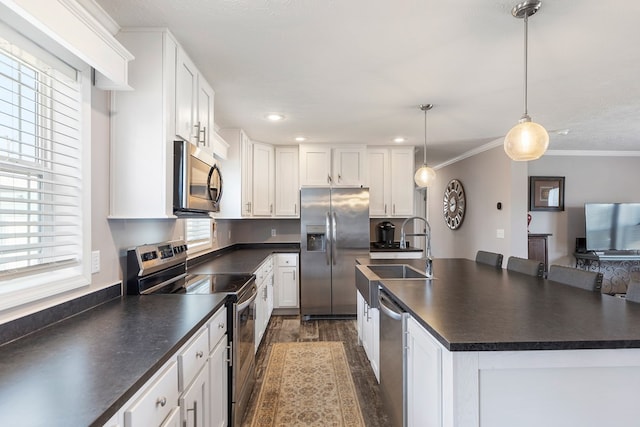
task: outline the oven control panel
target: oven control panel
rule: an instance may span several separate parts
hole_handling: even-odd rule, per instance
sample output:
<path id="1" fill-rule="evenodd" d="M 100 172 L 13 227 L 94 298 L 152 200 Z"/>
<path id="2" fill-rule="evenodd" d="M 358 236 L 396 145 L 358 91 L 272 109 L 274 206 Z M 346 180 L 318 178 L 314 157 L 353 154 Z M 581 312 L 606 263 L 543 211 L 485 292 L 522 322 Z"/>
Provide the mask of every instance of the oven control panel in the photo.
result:
<path id="1" fill-rule="evenodd" d="M 166 268 L 186 261 L 187 257 L 187 244 L 182 240 L 177 240 L 173 241 L 154 244 L 147 244 L 139 246 L 129 252 L 132 256 L 134 253 L 139 267 L 139 275 L 143 275 L 147 272 L 154 271 L 162 268 Z"/>

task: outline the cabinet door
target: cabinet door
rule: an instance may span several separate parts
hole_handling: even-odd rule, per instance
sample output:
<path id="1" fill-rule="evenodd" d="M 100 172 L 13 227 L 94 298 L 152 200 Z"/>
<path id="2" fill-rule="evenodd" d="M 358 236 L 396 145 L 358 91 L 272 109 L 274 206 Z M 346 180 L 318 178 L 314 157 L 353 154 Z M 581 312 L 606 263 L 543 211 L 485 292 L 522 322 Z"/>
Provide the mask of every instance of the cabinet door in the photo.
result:
<path id="1" fill-rule="evenodd" d="M 223 427 L 227 425 L 228 419 L 228 371 L 227 344 L 226 337 L 220 340 L 210 355 L 209 364 L 210 375 L 209 380 L 211 390 L 209 410 L 211 427 Z"/>
<path id="2" fill-rule="evenodd" d="M 360 345 L 363 345 L 364 335 L 364 307 L 365 301 L 360 292 L 356 291 L 357 297 L 357 329 L 358 341 Z"/>
<path id="3" fill-rule="evenodd" d="M 178 403 L 178 371 L 176 362 L 172 361 L 158 377 L 138 398 L 134 403 L 125 409 L 124 416 L 125 427 L 158 426 L 166 419 L 172 410 Z"/>
<path id="4" fill-rule="evenodd" d="M 258 348 L 263 336 L 264 332 L 264 321 L 266 310 L 266 283 L 263 283 L 257 287 L 257 296 L 255 300 L 255 347 L 254 351 L 257 352 Z"/>
<path id="5" fill-rule="evenodd" d="M 180 408 L 176 406 L 168 416 L 163 422 L 160 427 L 181 427 L 180 418 Z"/>
<path id="6" fill-rule="evenodd" d="M 407 380 L 407 425 L 428 427 L 441 426 L 442 410 L 441 394 L 442 390 L 441 367 L 441 348 L 430 336 L 413 318 L 409 318 L 407 324 L 407 354 L 406 358 Z"/>
<path id="7" fill-rule="evenodd" d="M 376 378 L 379 383 L 379 361 L 380 357 L 379 355 L 380 337 L 379 322 L 380 324 L 379 309 L 369 307 L 370 327 L 371 328 L 370 335 L 371 340 L 370 347 L 371 354 L 370 363 L 373 370 Z"/>
<path id="8" fill-rule="evenodd" d="M 201 76 L 198 81 L 198 117 L 196 129 L 199 134 L 195 136 L 199 146 L 202 145 L 213 150 L 214 136 L 213 137 L 214 127 L 214 94 L 213 90 L 210 86 Z"/>
<path id="9" fill-rule="evenodd" d="M 277 286 L 277 306 L 281 308 L 294 308 L 298 307 L 298 296 L 297 267 L 278 267 Z"/>
<path id="10" fill-rule="evenodd" d="M 368 174 L 368 180 L 370 203 L 370 216 L 375 217 L 386 217 L 390 215 L 389 205 L 390 201 L 391 177 L 389 171 L 389 150 L 385 148 L 372 148 L 367 150 Z"/>
<path id="11" fill-rule="evenodd" d="M 357 186 L 364 185 L 366 181 L 366 147 L 354 147 L 352 148 L 334 148 L 332 156 L 333 166 L 333 172 L 332 176 L 334 185 L 339 186 Z"/>
<path id="12" fill-rule="evenodd" d="M 299 183 L 299 153 L 297 147 L 275 147 L 275 162 L 276 166 L 275 177 L 276 206 L 275 211 L 276 216 L 299 216 Z"/>
<path id="13" fill-rule="evenodd" d="M 414 209 L 413 203 L 414 199 L 414 159 L 413 148 L 391 148 L 390 161 L 391 170 L 390 175 L 391 181 L 391 188 L 390 192 L 391 200 L 391 215 L 404 217 L 414 215 Z"/>
<path id="14" fill-rule="evenodd" d="M 253 144 L 244 132 L 240 130 L 241 170 L 241 216 L 246 217 L 252 216 L 253 212 Z"/>
<path id="15" fill-rule="evenodd" d="M 196 117 L 195 113 L 197 107 L 196 100 L 198 80 L 198 72 L 194 65 L 186 54 L 182 49 L 178 49 L 176 68 L 176 135 L 187 141 L 195 141 L 194 136 L 194 126 Z"/>
<path id="16" fill-rule="evenodd" d="M 206 365 L 198 374 L 193 381 L 180 397 L 179 402 L 182 413 L 182 423 L 184 427 L 190 427 L 205 426 L 209 425 L 208 409 L 209 397 L 209 384 L 208 380 L 209 372 L 208 365 Z"/>
<path id="17" fill-rule="evenodd" d="M 331 149 L 329 146 L 307 145 L 299 145 L 300 186 L 326 186 L 332 184 L 331 173 Z"/>
<path id="18" fill-rule="evenodd" d="M 265 144 L 257 143 L 253 143 L 253 216 L 272 216 L 274 212 L 274 180 L 275 176 L 274 171 L 274 150 L 272 146 Z"/>

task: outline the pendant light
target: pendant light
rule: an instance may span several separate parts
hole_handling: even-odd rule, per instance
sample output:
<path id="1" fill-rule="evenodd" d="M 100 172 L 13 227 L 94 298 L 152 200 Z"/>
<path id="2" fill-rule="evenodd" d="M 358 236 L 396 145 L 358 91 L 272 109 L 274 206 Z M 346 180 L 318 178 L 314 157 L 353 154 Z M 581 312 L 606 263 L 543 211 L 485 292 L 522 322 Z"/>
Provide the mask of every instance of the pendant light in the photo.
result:
<path id="1" fill-rule="evenodd" d="M 538 159 L 542 156 L 548 147 L 549 137 L 547 132 L 544 127 L 539 124 L 532 122 L 527 110 L 527 59 L 528 25 L 528 17 L 536 13 L 539 9 L 541 5 L 541 0 L 526 0 L 518 4 L 512 9 L 512 14 L 515 18 L 524 19 L 524 113 L 516 126 L 513 127 L 507 134 L 504 141 L 504 149 L 507 155 L 512 159 L 518 161 L 526 161 Z"/>
<path id="2" fill-rule="evenodd" d="M 425 121 L 425 131 L 424 154 L 424 160 L 423 165 L 415 172 L 414 179 L 417 186 L 423 188 L 428 187 L 434 183 L 436 176 L 436 172 L 431 168 L 427 166 L 426 157 L 427 135 L 427 111 L 433 108 L 433 104 L 422 104 L 419 108 L 424 111 Z"/>

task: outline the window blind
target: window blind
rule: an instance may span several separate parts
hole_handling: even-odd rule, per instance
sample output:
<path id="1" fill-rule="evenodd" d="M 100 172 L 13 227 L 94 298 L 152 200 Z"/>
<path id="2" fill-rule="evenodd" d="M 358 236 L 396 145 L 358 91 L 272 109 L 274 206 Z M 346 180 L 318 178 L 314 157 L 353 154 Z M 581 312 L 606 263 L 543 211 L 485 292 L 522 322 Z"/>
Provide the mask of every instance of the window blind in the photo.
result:
<path id="1" fill-rule="evenodd" d="M 0 280 L 76 266 L 82 262 L 82 163 L 81 124 L 82 88 L 80 82 L 61 71 L 0 38 Z"/>
<path id="2" fill-rule="evenodd" d="M 211 219 L 205 218 L 189 218 L 185 220 L 185 232 L 187 245 L 190 251 L 204 249 L 211 246 L 212 236 L 212 223 Z"/>

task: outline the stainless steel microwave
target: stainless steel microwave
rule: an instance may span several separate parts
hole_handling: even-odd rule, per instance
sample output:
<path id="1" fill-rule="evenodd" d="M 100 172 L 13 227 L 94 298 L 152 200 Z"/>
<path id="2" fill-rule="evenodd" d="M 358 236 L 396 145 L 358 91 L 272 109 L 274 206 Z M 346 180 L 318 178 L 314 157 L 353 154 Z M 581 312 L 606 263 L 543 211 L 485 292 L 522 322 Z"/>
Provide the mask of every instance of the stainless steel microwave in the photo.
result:
<path id="1" fill-rule="evenodd" d="M 210 212 L 219 212 L 223 181 L 220 170 L 212 154 L 189 142 L 181 141 L 174 141 L 174 191 L 173 198 L 174 214 L 178 216 L 199 215 L 204 215 Z"/>

